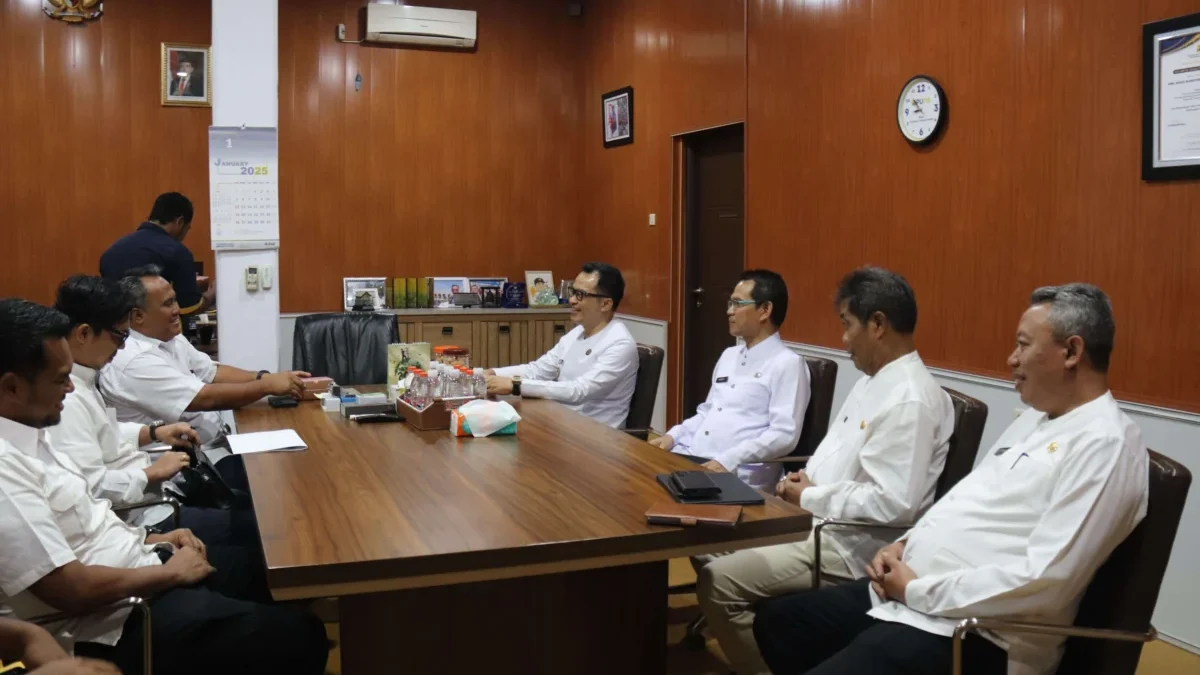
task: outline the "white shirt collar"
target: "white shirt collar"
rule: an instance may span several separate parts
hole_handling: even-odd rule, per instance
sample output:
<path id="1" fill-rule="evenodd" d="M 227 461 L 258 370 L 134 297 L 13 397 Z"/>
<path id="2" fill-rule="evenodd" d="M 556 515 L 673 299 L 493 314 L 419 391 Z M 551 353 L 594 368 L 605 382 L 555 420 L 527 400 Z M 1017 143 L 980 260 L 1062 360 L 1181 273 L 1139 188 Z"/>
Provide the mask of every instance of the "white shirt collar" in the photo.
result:
<path id="1" fill-rule="evenodd" d="M 882 367 L 871 379 L 877 380 L 893 372 L 899 372 L 914 364 L 920 363 L 920 358 L 916 350 L 895 359 Z"/>
<path id="2" fill-rule="evenodd" d="M 38 457 L 38 443 L 48 443 L 46 429 L 36 429 L 0 416 L 0 439 L 8 442 L 21 452 L 32 457 Z"/>
<path id="3" fill-rule="evenodd" d="M 775 332 L 752 347 L 746 348 L 744 339 L 739 339 L 740 341 L 742 352 L 748 355 L 757 355 L 764 352 L 772 352 L 783 344 L 778 332 Z"/>
<path id="4" fill-rule="evenodd" d="M 141 333 L 132 329 L 130 331 L 130 338 L 141 341 L 152 347 L 161 347 L 169 344 L 169 341 L 165 342 Z"/>
<path id="5" fill-rule="evenodd" d="M 78 363 L 74 363 L 72 367 L 71 375 L 91 387 L 95 387 L 98 374 L 96 370 Z"/>

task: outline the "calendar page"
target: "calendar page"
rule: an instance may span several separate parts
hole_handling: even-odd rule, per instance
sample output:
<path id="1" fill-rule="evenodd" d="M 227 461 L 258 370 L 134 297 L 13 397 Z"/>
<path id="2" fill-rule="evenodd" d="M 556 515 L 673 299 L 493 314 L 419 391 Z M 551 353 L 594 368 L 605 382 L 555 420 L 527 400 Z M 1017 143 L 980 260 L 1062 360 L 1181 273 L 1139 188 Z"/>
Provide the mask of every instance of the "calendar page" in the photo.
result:
<path id="1" fill-rule="evenodd" d="M 278 248 L 279 235 L 277 169 L 278 165 L 277 130 L 272 128 L 209 127 L 211 240 L 213 250 Z"/>

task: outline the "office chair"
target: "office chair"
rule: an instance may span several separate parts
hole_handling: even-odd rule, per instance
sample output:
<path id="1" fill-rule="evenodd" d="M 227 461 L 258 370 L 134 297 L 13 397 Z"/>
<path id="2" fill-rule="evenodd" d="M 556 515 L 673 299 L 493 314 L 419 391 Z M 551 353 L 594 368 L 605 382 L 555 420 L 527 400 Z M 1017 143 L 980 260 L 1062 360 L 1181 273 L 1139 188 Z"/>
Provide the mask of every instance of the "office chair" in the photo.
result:
<path id="1" fill-rule="evenodd" d="M 838 366 L 834 360 L 805 356 L 804 360 L 810 375 L 810 394 L 803 421 L 801 434 L 794 449 L 784 458 L 776 461 L 787 463 L 791 461 L 806 462 L 820 444 L 828 430 L 835 390 Z M 690 650 L 699 651 L 706 647 L 702 632 L 707 623 L 702 612 L 688 624 L 683 644 Z M 695 582 L 668 587 L 668 595 L 692 593 L 697 589 Z"/>
<path id="2" fill-rule="evenodd" d="M 301 316 L 295 321 L 292 369 L 308 372 L 315 376 L 331 377 L 336 383 L 352 385 L 387 384 L 387 345 L 400 341 L 395 316 L 381 313 L 336 313 Z"/>
<path id="3" fill-rule="evenodd" d="M 951 399 L 954 411 L 954 428 L 949 440 L 945 462 L 935 490 L 934 502 L 938 500 L 967 475 L 974 467 L 988 413 L 987 405 L 978 400 L 952 389 L 943 387 Z M 821 560 L 821 533 L 825 527 L 852 528 L 864 528 L 905 531 L 911 528 L 913 524 L 888 525 L 884 526 L 852 521 L 825 520 L 814 526 L 814 560 Z M 813 576 L 813 589 L 820 587 L 822 575 L 820 565 L 815 565 Z"/>
<path id="4" fill-rule="evenodd" d="M 181 519 L 180 520 L 181 507 L 180 502 L 174 498 L 169 496 L 165 496 L 161 498 L 154 498 L 131 504 L 119 507 L 114 506 L 111 510 L 124 520 L 125 516 L 135 510 L 163 504 L 171 506 L 173 511 L 172 520 L 172 526 L 176 529 L 180 527 Z"/>
<path id="5" fill-rule="evenodd" d="M 624 429 L 626 433 L 642 440 L 648 440 L 650 427 L 653 416 L 664 357 L 664 350 L 658 347 L 637 344 L 639 363 L 634 391 L 630 403 L 630 408 Z"/>
<path id="6" fill-rule="evenodd" d="M 968 633 L 985 630 L 1019 633 L 1024 632 L 1068 636 L 1063 659 L 1057 671 L 1058 675 L 1134 675 L 1144 644 L 1158 637 L 1151 621 L 1191 482 L 1191 475 L 1187 468 L 1153 451 L 1149 451 L 1149 502 L 1146 516 L 1097 571 L 1082 599 L 1074 625 L 1070 627 L 979 618 L 963 619 L 955 629 L 953 646 L 953 674 L 962 675 L 962 643 Z"/>
<path id="7" fill-rule="evenodd" d="M 131 597 L 89 612 L 76 614 L 64 613 L 57 613 L 29 619 L 29 622 L 43 627 L 71 619 L 80 618 L 97 614 L 106 614 L 123 609 L 129 608 L 139 613 L 142 619 L 143 665 L 143 675 L 153 675 L 151 637 L 151 617 L 149 605 L 145 599 L 138 597 Z"/>

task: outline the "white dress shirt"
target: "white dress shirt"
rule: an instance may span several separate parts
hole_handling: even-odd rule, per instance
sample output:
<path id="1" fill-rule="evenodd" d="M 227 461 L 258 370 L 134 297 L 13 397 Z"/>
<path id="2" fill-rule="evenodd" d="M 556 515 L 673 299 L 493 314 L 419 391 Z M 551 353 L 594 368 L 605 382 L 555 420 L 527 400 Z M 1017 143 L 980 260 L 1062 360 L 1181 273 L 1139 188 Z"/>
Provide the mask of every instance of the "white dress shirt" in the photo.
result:
<path id="1" fill-rule="evenodd" d="M 943 469 L 954 422 L 953 406 L 948 394 L 939 386 L 915 351 L 886 364 L 873 376 L 860 378 L 832 421 L 827 434 L 804 469 L 814 485 L 802 492 L 800 505 L 822 519 L 851 520 L 908 526 L 932 504 L 937 482 Z M 827 538 L 857 578 L 864 576 L 866 565 L 882 547 L 894 540 L 895 532 L 831 527 L 822 531 L 823 543 Z"/>
<path id="2" fill-rule="evenodd" d="M 951 636 L 958 619 L 980 617 L 1070 625 L 1074 620 L 1079 603 L 1096 570 L 1145 516 L 1148 502 L 1148 453 L 1137 428 L 1108 393 L 1054 420 L 1035 410 L 1027 410 L 1009 427 L 977 467 L 937 503 L 904 537 L 907 541 L 903 559 L 919 577 L 906 588 L 906 604 L 883 602 L 869 589 L 875 618 L 907 624 L 931 633 Z M 1009 675 L 1048 675 L 1055 672 L 1061 656 L 1062 638 L 1027 634 L 986 635 L 1009 652 Z"/>
<path id="3" fill-rule="evenodd" d="M 75 389 L 65 397 L 61 423 L 54 428 L 55 449 L 71 458 L 83 472 L 92 495 L 99 499 L 106 499 L 118 507 L 161 496 L 155 486 L 149 486 L 145 471 L 153 462 L 151 456 L 139 448 L 138 440 L 143 424 L 118 422 L 115 409 L 108 407 L 96 386 L 97 371 L 76 363 L 70 376 Z M 153 525 L 164 521 L 172 515 L 171 506 L 160 505 L 141 510 L 134 517 L 133 522 L 139 525 Z"/>
<path id="4" fill-rule="evenodd" d="M 495 369 L 496 374 L 503 377 L 522 376 L 521 391 L 523 396 L 555 400 L 574 410 L 612 427 L 621 427 L 628 417 L 630 401 L 634 391 L 639 362 L 636 342 L 621 321 L 614 320 L 590 337 L 585 337 L 583 327 L 577 326 L 569 332 L 544 356 L 528 364 Z"/>
<path id="5" fill-rule="evenodd" d="M 0 613 L 28 620 L 57 611 L 36 598 L 28 588 L 56 569 L 76 560 L 86 564 L 128 569 L 162 564 L 151 546 L 145 544 L 146 530 L 124 524 L 112 511 L 109 503 L 89 495 L 87 482 L 78 466 L 69 458 L 53 450 L 49 434 L 0 417 L 0 597 Z M 111 614 L 73 619 L 50 629 L 67 649 L 77 641 L 90 641 L 113 646 L 119 640 L 128 609 Z"/>
<path id="6" fill-rule="evenodd" d="M 208 356 L 197 350 L 181 335 L 165 342 L 132 331 L 129 339 L 110 364 L 100 371 L 99 388 L 107 402 L 116 409 L 119 421 L 146 424 L 161 421 L 166 423 L 187 422 L 196 430 L 201 442 L 207 444 L 223 438 L 225 426 L 218 411 L 187 412 L 187 408 L 205 385 L 214 382 L 218 365 Z"/>
<path id="7" fill-rule="evenodd" d="M 743 343 L 726 349 L 716 364 L 707 398 L 697 409 L 696 414 L 667 432 L 675 442 L 672 452 L 716 460 L 748 484 L 758 489 L 772 491 L 783 467 L 777 464 L 750 464 L 784 456 L 793 450 L 799 437 L 810 394 L 809 372 L 801 357 L 785 347 L 777 332 L 748 350 Z"/>

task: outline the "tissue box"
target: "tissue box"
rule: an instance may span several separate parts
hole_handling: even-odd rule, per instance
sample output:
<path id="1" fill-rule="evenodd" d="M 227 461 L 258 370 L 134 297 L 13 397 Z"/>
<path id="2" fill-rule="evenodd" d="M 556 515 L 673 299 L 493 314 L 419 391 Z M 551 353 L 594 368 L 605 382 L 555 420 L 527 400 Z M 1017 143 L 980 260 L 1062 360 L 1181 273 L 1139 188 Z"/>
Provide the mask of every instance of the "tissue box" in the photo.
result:
<path id="1" fill-rule="evenodd" d="M 473 435 L 467 422 L 464 415 L 457 410 L 453 410 L 450 414 L 450 434 L 457 437 L 472 437 Z M 499 431 L 490 434 L 490 436 L 509 435 L 515 435 L 517 432 L 517 422 L 513 422 Z"/>

